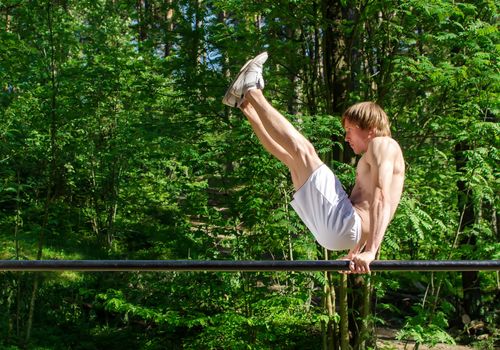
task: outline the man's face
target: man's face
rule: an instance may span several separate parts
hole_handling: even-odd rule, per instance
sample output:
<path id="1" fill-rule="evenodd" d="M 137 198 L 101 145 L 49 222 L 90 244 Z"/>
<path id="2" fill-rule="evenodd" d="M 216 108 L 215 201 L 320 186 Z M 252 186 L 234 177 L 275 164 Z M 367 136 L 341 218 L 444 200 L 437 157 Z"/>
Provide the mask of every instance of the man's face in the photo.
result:
<path id="1" fill-rule="evenodd" d="M 353 123 L 347 119 L 344 121 L 345 135 L 345 141 L 349 143 L 350 147 L 353 149 L 354 153 L 358 155 L 363 153 L 367 151 L 369 141 L 373 138 L 373 132 L 370 130 L 366 130 L 362 129 L 357 125 Z"/>

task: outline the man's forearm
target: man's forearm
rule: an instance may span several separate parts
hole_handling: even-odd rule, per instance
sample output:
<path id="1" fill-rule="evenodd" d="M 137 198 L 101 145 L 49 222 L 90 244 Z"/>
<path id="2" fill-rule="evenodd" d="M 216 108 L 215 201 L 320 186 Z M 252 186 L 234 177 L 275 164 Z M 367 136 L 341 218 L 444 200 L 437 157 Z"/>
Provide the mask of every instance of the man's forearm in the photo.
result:
<path id="1" fill-rule="evenodd" d="M 349 257 L 351 257 L 355 255 L 360 253 L 363 249 L 367 241 L 367 236 L 364 232 L 363 234 L 362 232 L 361 237 L 357 244 L 352 248 L 350 250 L 348 254 Z"/>
<path id="2" fill-rule="evenodd" d="M 391 211 L 390 202 L 381 195 L 372 203 L 372 206 L 370 212 L 370 232 L 368 236 L 366 241 L 365 252 L 371 252 L 375 255 L 378 250 L 383 240 L 385 233 L 390 221 Z"/>

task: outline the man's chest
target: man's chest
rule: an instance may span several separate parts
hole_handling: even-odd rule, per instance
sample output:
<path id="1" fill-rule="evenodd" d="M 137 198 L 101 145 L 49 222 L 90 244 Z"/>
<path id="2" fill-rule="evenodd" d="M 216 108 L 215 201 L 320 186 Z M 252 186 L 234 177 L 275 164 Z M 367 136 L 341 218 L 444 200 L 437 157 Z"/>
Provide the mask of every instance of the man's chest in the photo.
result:
<path id="1" fill-rule="evenodd" d="M 359 161 L 357 165 L 356 172 L 356 179 L 355 184 L 350 196 L 352 201 L 357 204 L 361 204 L 369 198 L 372 191 L 370 184 L 370 165 L 367 161 L 364 155 Z"/>
<path id="2" fill-rule="evenodd" d="M 366 156 L 363 156 L 359 161 L 357 165 L 356 172 L 356 183 L 364 183 L 370 179 L 370 173 L 371 167 L 366 158 Z"/>

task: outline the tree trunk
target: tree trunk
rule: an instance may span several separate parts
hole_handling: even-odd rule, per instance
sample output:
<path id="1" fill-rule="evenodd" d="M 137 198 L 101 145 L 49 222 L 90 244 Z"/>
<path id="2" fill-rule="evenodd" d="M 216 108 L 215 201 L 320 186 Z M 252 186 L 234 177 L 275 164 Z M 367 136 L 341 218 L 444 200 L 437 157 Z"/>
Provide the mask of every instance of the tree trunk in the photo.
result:
<path id="1" fill-rule="evenodd" d="M 326 310 L 328 317 L 328 322 L 322 327 L 323 335 L 323 347 L 327 350 L 331 350 L 338 349 L 338 344 L 336 335 L 337 333 L 337 325 L 335 320 L 336 308 L 335 300 L 336 298 L 334 285 L 332 279 L 332 274 L 329 272 L 325 272 L 324 300 L 324 306 Z M 325 260 L 329 260 L 329 254 L 328 250 L 324 249 Z"/>
<path id="2" fill-rule="evenodd" d="M 10 16 L 8 11 L 9 11 L 7 8 L 6 18 L 5 27 L 5 31 L 8 32 L 10 31 L 11 16 Z"/>
<path id="3" fill-rule="evenodd" d="M 364 281 L 362 291 L 361 307 L 360 320 L 360 331 L 354 347 L 356 349 L 363 350 L 367 348 L 369 344 L 370 337 L 373 332 L 373 326 L 371 320 L 371 297 L 372 293 L 371 284 L 371 276 L 367 275 L 369 276 L 364 276 Z"/>
<path id="4" fill-rule="evenodd" d="M 20 172 L 18 169 L 17 174 L 17 179 L 16 202 L 16 214 L 14 234 L 15 244 L 15 259 L 18 260 L 20 259 L 20 254 L 19 239 L 18 235 L 22 224 L 21 214 L 20 199 L 20 189 L 21 187 Z M 21 307 L 21 281 L 22 273 L 18 272 L 15 275 L 16 297 L 16 304 L 15 323 L 16 335 L 17 339 L 20 339 L 20 327 L 21 313 L 20 315 Z"/>
<path id="5" fill-rule="evenodd" d="M 30 300 L 29 309 L 28 319 L 26 329 L 26 333 L 24 341 L 24 347 L 27 347 L 29 343 L 31 337 L 31 333 L 34 315 L 35 304 L 37 295 L 39 280 L 39 276 L 38 272 L 35 276 Z"/>
<path id="6" fill-rule="evenodd" d="M 43 256 L 43 249 L 45 237 L 45 232 L 48 228 L 49 222 L 49 217 L 53 200 L 53 196 L 60 192 L 62 187 L 62 174 L 58 170 L 58 153 L 57 149 L 58 145 L 57 138 L 58 127 L 57 120 L 57 89 L 56 74 L 57 76 L 56 57 L 53 27 L 53 15 L 52 2 L 47 2 L 47 21 L 49 36 L 50 55 L 49 60 L 50 64 L 49 68 L 50 72 L 50 109 L 48 113 L 50 117 L 50 157 L 47 186 L 47 190 L 44 208 L 44 216 L 38 240 L 37 256 L 37 260 L 41 260 Z M 29 344 L 33 322 L 36 301 L 40 278 L 41 275 L 38 272 L 35 276 L 29 306 L 28 319 L 26 327 L 25 345 Z"/>
<path id="7" fill-rule="evenodd" d="M 325 90 L 324 93 L 326 100 L 326 114 L 334 114 L 334 102 L 335 98 L 334 93 L 335 57 L 336 51 L 334 29 L 332 24 L 336 18 L 337 9 L 334 7 L 333 3 L 327 0 L 322 0 L 322 7 L 323 23 L 325 23 L 322 46 L 323 62 L 323 78 Z"/>
<path id="8" fill-rule="evenodd" d="M 192 42 L 191 53 L 190 51 L 193 66 L 192 67 L 196 70 L 203 58 L 203 52 L 201 51 L 202 45 L 201 43 L 202 41 L 203 14 L 201 13 L 203 8 L 203 0 L 193 0 L 193 10 L 195 13 L 195 26 L 194 31 L 192 37 Z"/>
<path id="9" fill-rule="evenodd" d="M 481 292 L 479 282 L 479 273 L 475 271 L 462 272 L 462 280 L 463 296 L 462 305 L 465 313 L 473 320 L 480 318 L 481 308 Z M 457 180 L 458 197 L 458 206 L 462 214 L 459 230 L 462 233 L 473 226 L 475 221 L 474 207 L 467 181 Z M 464 173 L 465 171 L 467 160 L 464 153 L 468 150 L 470 150 L 470 146 L 464 142 L 459 142 L 455 148 L 455 156 L 457 173 Z M 470 246 L 475 250 L 476 238 L 474 234 L 470 235 L 461 235 L 460 244 L 466 244 Z M 470 257 L 464 256 L 464 260 Z"/>
<path id="10" fill-rule="evenodd" d="M 352 20 L 356 19 L 356 9 L 351 7 L 342 7 L 339 2 L 332 2 L 325 0 L 322 3 L 322 13 L 324 26 L 323 31 L 324 31 L 322 47 L 323 61 L 323 77 L 326 102 L 326 114 L 339 115 L 344 111 L 349 86 L 348 82 L 358 76 L 356 73 L 359 68 L 360 60 L 357 52 L 359 44 L 340 29 L 334 24 L 339 23 L 345 20 Z M 333 159 L 340 161 L 348 160 L 352 164 L 355 158 L 350 148 L 346 146 L 343 136 L 335 137 L 334 141 L 339 142 L 344 145 L 343 149 L 337 148 L 333 149 Z M 346 42 L 351 42 L 351 49 L 348 53 L 346 46 Z M 354 72 L 349 79 L 348 72 Z"/>
<path id="11" fill-rule="evenodd" d="M 138 32 L 139 36 L 138 39 L 138 43 L 141 43 L 145 41 L 147 37 L 146 22 L 146 17 L 147 1 L 145 0 L 137 0 L 136 8 L 138 15 L 138 19 L 139 23 L 138 24 L 139 28 Z"/>
<path id="12" fill-rule="evenodd" d="M 174 14 L 173 4 L 173 0 L 167 0 L 166 24 L 166 27 L 164 41 L 164 53 L 165 57 L 169 57 L 171 55 L 172 45 L 173 47 L 172 40 L 172 35 L 174 28 L 174 24 L 173 20 Z"/>
<path id="13" fill-rule="evenodd" d="M 339 295 L 340 293 L 339 300 L 340 326 L 340 348 L 343 350 L 349 349 L 349 327 L 348 304 L 348 300 L 347 291 L 348 287 L 347 282 L 347 274 L 341 274 L 341 279 L 340 288 Z"/>

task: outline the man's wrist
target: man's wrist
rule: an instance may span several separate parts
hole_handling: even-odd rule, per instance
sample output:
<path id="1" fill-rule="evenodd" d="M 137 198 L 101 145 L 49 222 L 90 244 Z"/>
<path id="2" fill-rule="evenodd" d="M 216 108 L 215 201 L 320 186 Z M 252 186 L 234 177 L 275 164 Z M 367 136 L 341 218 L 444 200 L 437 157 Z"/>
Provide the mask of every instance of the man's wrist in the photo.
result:
<path id="1" fill-rule="evenodd" d="M 374 246 L 376 245 L 371 243 L 365 246 L 364 252 L 369 253 L 376 254 L 378 250 L 378 247 Z"/>
<path id="2" fill-rule="evenodd" d="M 362 253 L 365 253 L 367 255 L 371 255 L 373 258 L 374 259 L 376 255 L 376 249 L 375 251 L 373 250 L 366 250 Z"/>

